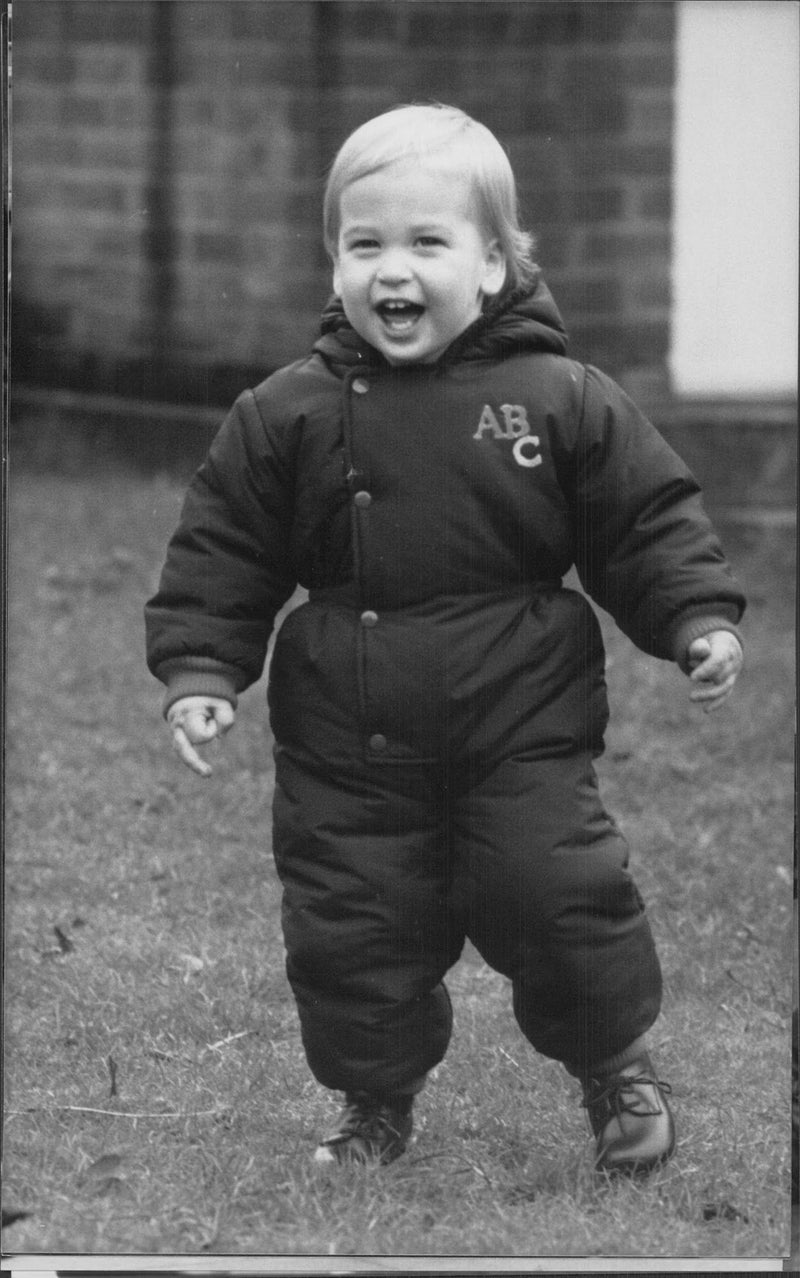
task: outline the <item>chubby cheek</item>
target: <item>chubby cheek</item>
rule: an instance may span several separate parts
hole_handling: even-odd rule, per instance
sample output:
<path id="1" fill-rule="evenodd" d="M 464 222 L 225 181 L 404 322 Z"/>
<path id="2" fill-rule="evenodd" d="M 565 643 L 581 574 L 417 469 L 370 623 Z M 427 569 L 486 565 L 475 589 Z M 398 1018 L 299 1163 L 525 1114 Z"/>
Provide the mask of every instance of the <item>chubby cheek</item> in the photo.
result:
<path id="1" fill-rule="evenodd" d="M 334 293 L 340 298 L 347 314 L 354 307 L 362 307 L 368 302 L 369 282 L 365 274 L 356 272 L 351 268 L 343 269 L 336 267 L 334 271 L 332 280 Z"/>
<path id="2" fill-rule="evenodd" d="M 362 296 L 355 294 L 346 288 L 343 293 L 338 293 L 345 315 L 350 323 L 360 331 L 367 325 L 372 317 L 369 308 L 365 303 Z"/>

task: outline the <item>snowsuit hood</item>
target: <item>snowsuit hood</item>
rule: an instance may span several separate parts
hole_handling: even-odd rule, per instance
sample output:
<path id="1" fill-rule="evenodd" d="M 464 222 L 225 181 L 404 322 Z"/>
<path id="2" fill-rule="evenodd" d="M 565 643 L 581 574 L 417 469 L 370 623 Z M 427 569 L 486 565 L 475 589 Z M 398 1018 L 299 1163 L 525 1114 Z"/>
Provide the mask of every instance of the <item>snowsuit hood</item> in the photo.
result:
<path id="1" fill-rule="evenodd" d="M 511 355 L 534 353 L 565 354 L 568 340 L 562 317 L 538 267 L 533 283 L 493 302 L 447 349 L 438 362 L 444 366 L 459 360 L 503 359 Z M 385 358 L 352 328 L 339 298 L 333 295 L 324 309 L 321 320 L 321 334 L 313 349 L 322 357 L 330 369 L 341 376 L 354 367 L 387 366 Z"/>

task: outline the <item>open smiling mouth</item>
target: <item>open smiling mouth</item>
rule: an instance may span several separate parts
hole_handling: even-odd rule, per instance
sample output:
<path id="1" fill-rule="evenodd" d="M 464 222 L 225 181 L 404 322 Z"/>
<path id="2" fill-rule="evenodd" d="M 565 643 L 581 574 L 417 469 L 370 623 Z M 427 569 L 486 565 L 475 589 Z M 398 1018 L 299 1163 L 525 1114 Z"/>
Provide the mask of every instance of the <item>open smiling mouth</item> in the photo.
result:
<path id="1" fill-rule="evenodd" d="M 424 307 L 416 303 L 399 300 L 392 300 L 379 303 L 375 309 L 385 327 L 389 329 L 392 333 L 399 334 L 410 331 L 424 311 Z"/>

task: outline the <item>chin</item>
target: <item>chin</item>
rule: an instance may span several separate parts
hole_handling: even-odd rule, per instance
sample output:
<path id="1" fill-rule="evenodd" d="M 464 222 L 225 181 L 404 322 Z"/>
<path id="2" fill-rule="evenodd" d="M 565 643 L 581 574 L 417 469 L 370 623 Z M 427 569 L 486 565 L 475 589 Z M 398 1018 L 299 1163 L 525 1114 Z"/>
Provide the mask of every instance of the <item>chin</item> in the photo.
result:
<path id="1" fill-rule="evenodd" d="M 389 363 L 395 366 L 406 365 L 431 363 L 438 357 L 434 354 L 423 351 L 417 352 L 418 351 L 398 352 L 384 349 L 382 352 Z"/>
<path id="2" fill-rule="evenodd" d="M 382 340 L 374 342 L 376 346 L 391 364 L 417 364 L 435 361 L 444 348 L 434 348 L 428 343 L 416 339 L 405 344 L 386 341 L 384 336 Z"/>

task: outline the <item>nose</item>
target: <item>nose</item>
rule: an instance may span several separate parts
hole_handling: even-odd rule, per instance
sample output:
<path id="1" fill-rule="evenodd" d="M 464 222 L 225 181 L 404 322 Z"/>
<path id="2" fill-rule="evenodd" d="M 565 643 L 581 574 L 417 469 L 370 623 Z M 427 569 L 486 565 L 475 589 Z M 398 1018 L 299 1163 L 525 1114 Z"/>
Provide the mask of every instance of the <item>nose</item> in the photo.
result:
<path id="1" fill-rule="evenodd" d="M 410 278 L 411 272 L 406 253 L 401 249 L 395 248 L 386 250 L 381 256 L 378 266 L 377 277 L 380 282 L 387 284 L 395 284 L 403 282 Z"/>

